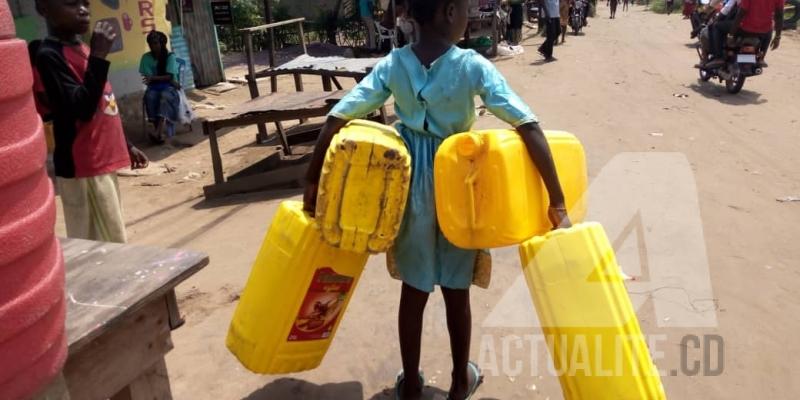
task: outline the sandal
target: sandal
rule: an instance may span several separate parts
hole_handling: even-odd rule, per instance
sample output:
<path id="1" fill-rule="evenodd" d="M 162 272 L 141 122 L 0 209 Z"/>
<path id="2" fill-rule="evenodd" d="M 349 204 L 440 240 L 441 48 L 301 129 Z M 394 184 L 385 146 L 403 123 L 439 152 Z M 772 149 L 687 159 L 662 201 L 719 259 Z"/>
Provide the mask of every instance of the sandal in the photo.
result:
<path id="1" fill-rule="evenodd" d="M 402 384 L 405 378 L 402 368 L 398 373 L 396 377 L 395 388 L 394 393 L 395 391 L 395 400 L 401 400 L 402 396 L 401 392 Z M 424 374 L 421 368 L 418 372 L 420 382 L 424 389 L 425 381 Z"/>
<path id="2" fill-rule="evenodd" d="M 482 383 L 483 383 L 484 377 L 481 370 L 478 365 L 471 361 L 468 361 L 468 370 L 470 374 L 474 377 L 474 379 L 468 390 L 465 400 L 470 400 Z M 449 395 L 446 399 L 450 400 Z"/>

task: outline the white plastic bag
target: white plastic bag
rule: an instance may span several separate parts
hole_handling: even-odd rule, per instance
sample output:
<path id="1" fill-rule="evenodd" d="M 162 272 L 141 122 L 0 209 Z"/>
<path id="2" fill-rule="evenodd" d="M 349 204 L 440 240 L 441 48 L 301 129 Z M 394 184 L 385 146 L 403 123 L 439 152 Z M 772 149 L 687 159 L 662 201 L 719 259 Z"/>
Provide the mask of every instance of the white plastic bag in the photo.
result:
<path id="1" fill-rule="evenodd" d="M 179 98 L 179 120 L 182 125 L 190 125 L 195 117 L 194 113 L 186 95 L 183 90 L 178 90 Z"/>

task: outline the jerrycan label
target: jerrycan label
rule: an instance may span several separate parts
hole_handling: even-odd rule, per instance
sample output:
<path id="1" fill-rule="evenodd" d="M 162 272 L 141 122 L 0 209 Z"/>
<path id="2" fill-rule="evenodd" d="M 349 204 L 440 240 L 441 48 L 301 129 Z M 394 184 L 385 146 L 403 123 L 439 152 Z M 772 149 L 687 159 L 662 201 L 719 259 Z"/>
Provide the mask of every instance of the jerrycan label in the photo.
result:
<path id="1" fill-rule="evenodd" d="M 305 341 L 326 339 L 330 336 L 337 321 L 342 311 L 347 297 L 353 285 L 353 278 L 335 273 L 333 269 L 324 266 L 316 271 L 288 337 L 287 341 Z"/>

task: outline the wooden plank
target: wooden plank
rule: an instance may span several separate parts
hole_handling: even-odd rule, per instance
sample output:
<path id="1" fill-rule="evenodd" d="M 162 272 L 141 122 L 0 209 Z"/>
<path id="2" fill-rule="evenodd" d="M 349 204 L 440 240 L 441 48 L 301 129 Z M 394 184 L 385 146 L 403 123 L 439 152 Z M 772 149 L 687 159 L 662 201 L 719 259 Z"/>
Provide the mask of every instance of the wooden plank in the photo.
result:
<path id="1" fill-rule="evenodd" d="M 225 180 L 221 156 L 216 132 L 217 128 L 211 126 L 209 121 L 203 121 L 203 127 L 204 135 L 209 136 L 209 141 L 212 163 L 213 172 L 215 183 L 223 183 Z"/>
<path id="2" fill-rule="evenodd" d="M 88 344 L 70 355 L 64 368 L 64 372 L 71 399 L 107 399 L 117 394 L 154 364 L 163 360 L 164 355 L 173 347 L 168 324 L 169 316 L 162 297 L 147 304 L 136 312 L 128 315 L 111 329 L 106 330 Z M 103 287 L 98 285 L 95 289 Z"/>
<path id="3" fill-rule="evenodd" d="M 240 29 L 241 32 L 257 32 L 282 26 L 293 24 L 300 22 L 304 22 L 306 18 L 297 18 L 278 22 L 270 23 L 263 25 L 247 28 Z"/>
<path id="4" fill-rule="evenodd" d="M 294 68 L 292 69 L 280 69 L 272 70 L 268 69 L 257 71 L 255 75 L 257 79 L 276 76 L 291 75 L 298 73 L 304 75 L 322 76 L 326 75 L 347 78 L 363 79 L 368 73 L 359 71 L 347 71 L 343 70 L 339 71 L 323 70 L 317 70 L 305 68 Z"/>
<path id="5" fill-rule="evenodd" d="M 295 183 L 301 184 L 308 168 L 308 163 L 303 163 L 263 173 L 228 181 L 224 183 L 207 186 L 203 188 L 205 197 L 208 199 L 218 198 L 233 194 L 245 193 L 273 188 L 284 185 Z"/>
<path id="6" fill-rule="evenodd" d="M 322 112 L 340 100 L 346 95 L 347 91 L 337 91 L 335 92 L 306 92 L 288 93 L 263 96 L 240 104 L 223 111 L 216 111 L 205 117 L 204 122 L 211 124 L 209 132 L 221 128 L 223 122 L 237 119 L 254 114 L 273 113 L 285 113 L 297 112 L 306 113 L 310 111 L 315 112 Z M 277 122 L 283 119 L 276 119 Z M 289 120 L 298 118 L 289 118 Z"/>
<path id="7" fill-rule="evenodd" d="M 66 284 L 67 314 L 66 331 L 70 354 L 77 354 L 92 341 L 121 324 L 129 315 L 142 309 L 146 305 L 156 301 L 160 307 L 167 311 L 164 297 L 169 291 L 208 264 L 208 256 L 201 253 L 175 249 L 168 249 L 72 239 L 61 239 L 66 268 Z"/>
<path id="8" fill-rule="evenodd" d="M 164 359 L 162 358 L 120 392 L 110 399 L 113 400 L 172 400 L 172 396 L 166 363 Z"/>

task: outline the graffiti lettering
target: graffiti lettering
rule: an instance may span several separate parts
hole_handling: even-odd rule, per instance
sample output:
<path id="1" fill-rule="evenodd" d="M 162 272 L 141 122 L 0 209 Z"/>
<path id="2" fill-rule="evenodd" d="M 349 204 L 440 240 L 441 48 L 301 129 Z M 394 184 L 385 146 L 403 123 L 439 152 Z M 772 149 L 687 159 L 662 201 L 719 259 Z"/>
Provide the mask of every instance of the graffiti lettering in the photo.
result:
<path id="1" fill-rule="evenodd" d="M 155 30 L 154 7 L 152 0 L 139 0 L 138 5 L 139 10 L 139 14 L 141 18 L 141 26 L 143 34 L 148 34 L 150 31 Z"/>

